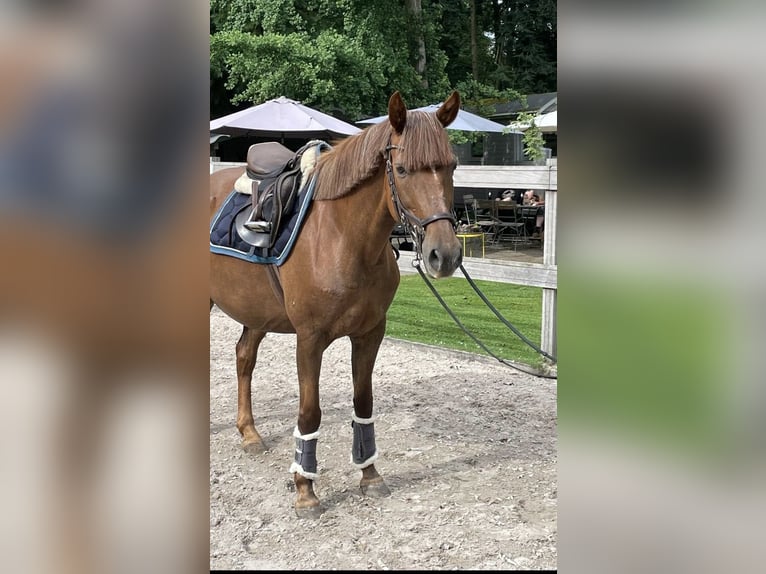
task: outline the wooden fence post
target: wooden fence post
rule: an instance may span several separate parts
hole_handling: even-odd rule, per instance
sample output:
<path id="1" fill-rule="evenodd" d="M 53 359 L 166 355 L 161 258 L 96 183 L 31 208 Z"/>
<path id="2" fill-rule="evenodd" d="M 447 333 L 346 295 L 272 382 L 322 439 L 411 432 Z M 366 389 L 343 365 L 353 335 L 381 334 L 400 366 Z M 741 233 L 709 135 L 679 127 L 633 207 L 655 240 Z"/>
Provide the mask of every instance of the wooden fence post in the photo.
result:
<path id="1" fill-rule="evenodd" d="M 543 266 L 557 266 L 556 250 L 557 240 L 557 183 L 552 182 L 545 194 L 545 213 L 543 247 Z M 542 298 L 541 348 L 550 355 L 556 356 L 557 350 L 557 327 L 556 323 L 557 303 L 557 289 L 543 288 Z M 556 167 L 550 167 L 551 178 L 556 178 Z"/>

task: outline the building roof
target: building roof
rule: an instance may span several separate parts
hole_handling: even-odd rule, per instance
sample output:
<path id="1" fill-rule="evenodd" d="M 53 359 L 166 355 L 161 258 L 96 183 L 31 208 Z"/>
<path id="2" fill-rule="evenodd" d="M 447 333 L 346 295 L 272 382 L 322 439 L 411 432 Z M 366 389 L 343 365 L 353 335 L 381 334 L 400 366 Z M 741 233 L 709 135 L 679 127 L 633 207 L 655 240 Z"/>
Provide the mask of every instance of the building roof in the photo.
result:
<path id="1" fill-rule="evenodd" d="M 500 121 L 513 119 L 518 113 L 523 111 L 544 113 L 553 111 L 557 109 L 557 92 L 551 92 L 542 94 L 531 94 L 527 95 L 527 108 L 523 106 L 520 100 L 515 100 L 510 102 L 497 104 L 495 106 L 495 113 L 488 117 L 495 121 Z"/>

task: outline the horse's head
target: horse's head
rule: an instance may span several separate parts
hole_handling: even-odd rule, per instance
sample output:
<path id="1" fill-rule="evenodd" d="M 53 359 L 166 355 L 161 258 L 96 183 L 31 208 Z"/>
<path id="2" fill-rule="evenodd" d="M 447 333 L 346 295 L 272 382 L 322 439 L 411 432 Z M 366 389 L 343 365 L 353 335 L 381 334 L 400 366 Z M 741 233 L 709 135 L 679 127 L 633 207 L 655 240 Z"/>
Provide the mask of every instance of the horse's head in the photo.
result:
<path id="1" fill-rule="evenodd" d="M 405 219 L 404 223 L 413 228 L 418 242 L 417 249 L 421 250 L 426 271 L 434 278 L 451 276 L 463 260 L 461 246 L 455 234 L 453 209 L 453 173 L 456 166 L 456 160 L 444 128 L 454 121 L 460 106 L 460 95 L 455 91 L 435 113 L 408 112 L 398 91 L 391 96 L 388 107 L 389 119 L 393 129 L 387 157 L 388 184 L 391 189 L 390 207 L 396 219 Z"/>

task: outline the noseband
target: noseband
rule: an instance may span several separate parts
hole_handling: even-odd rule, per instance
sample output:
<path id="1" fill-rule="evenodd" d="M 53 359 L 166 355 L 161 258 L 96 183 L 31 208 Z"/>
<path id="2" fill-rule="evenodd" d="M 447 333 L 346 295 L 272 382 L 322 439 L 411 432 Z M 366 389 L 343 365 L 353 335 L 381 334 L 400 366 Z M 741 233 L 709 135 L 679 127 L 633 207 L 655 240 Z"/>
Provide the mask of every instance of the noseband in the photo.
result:
<path id="1" fill-rule="evenodd" d="M 422 259 L 422 245 L 425 235 L 425 228 L 430 224 L 439 220 L 446 220 L 450 221 L 454 229 L 456 229 L 456 218 L 454 213 L 438 213 L 423 219 L 418 218 L 415 214 L 404 206 L 400 198 L 396 187 L 391 158 L 391 149 L 402 149 L 401 146 L 391 145 L 390 142 L 385 149 L 386 153 L 386 170 L 393 203 L 399 217 L 401 223 L 407 233 L 412 237 L 416 250 L 416 261 Z"/>

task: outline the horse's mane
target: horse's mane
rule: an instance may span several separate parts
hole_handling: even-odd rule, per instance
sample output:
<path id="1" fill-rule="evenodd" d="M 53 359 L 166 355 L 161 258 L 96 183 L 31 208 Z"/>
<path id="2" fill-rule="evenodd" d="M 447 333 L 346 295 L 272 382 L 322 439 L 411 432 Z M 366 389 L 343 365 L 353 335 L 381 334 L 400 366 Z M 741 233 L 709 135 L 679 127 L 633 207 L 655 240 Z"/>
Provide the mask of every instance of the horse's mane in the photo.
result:
<path id="1" fill-rule="evenodd" d="M 385 149 L 391 138 L 393 128 L 388 120 L 367 128 L 363 131 L 338 143 L 331 151 L 320 156 L 317 168 L 317 183 L 314 199 L 321 200 L 337 199 L 349 194 L 360 184 L 375 174 L 384 161 Z M 433 113 L 413 111 L 407 113 L 407 121 L 400 140 L 399 160 L 408 171 L 449 165 L 456 160 L 444 128 Z"/>

